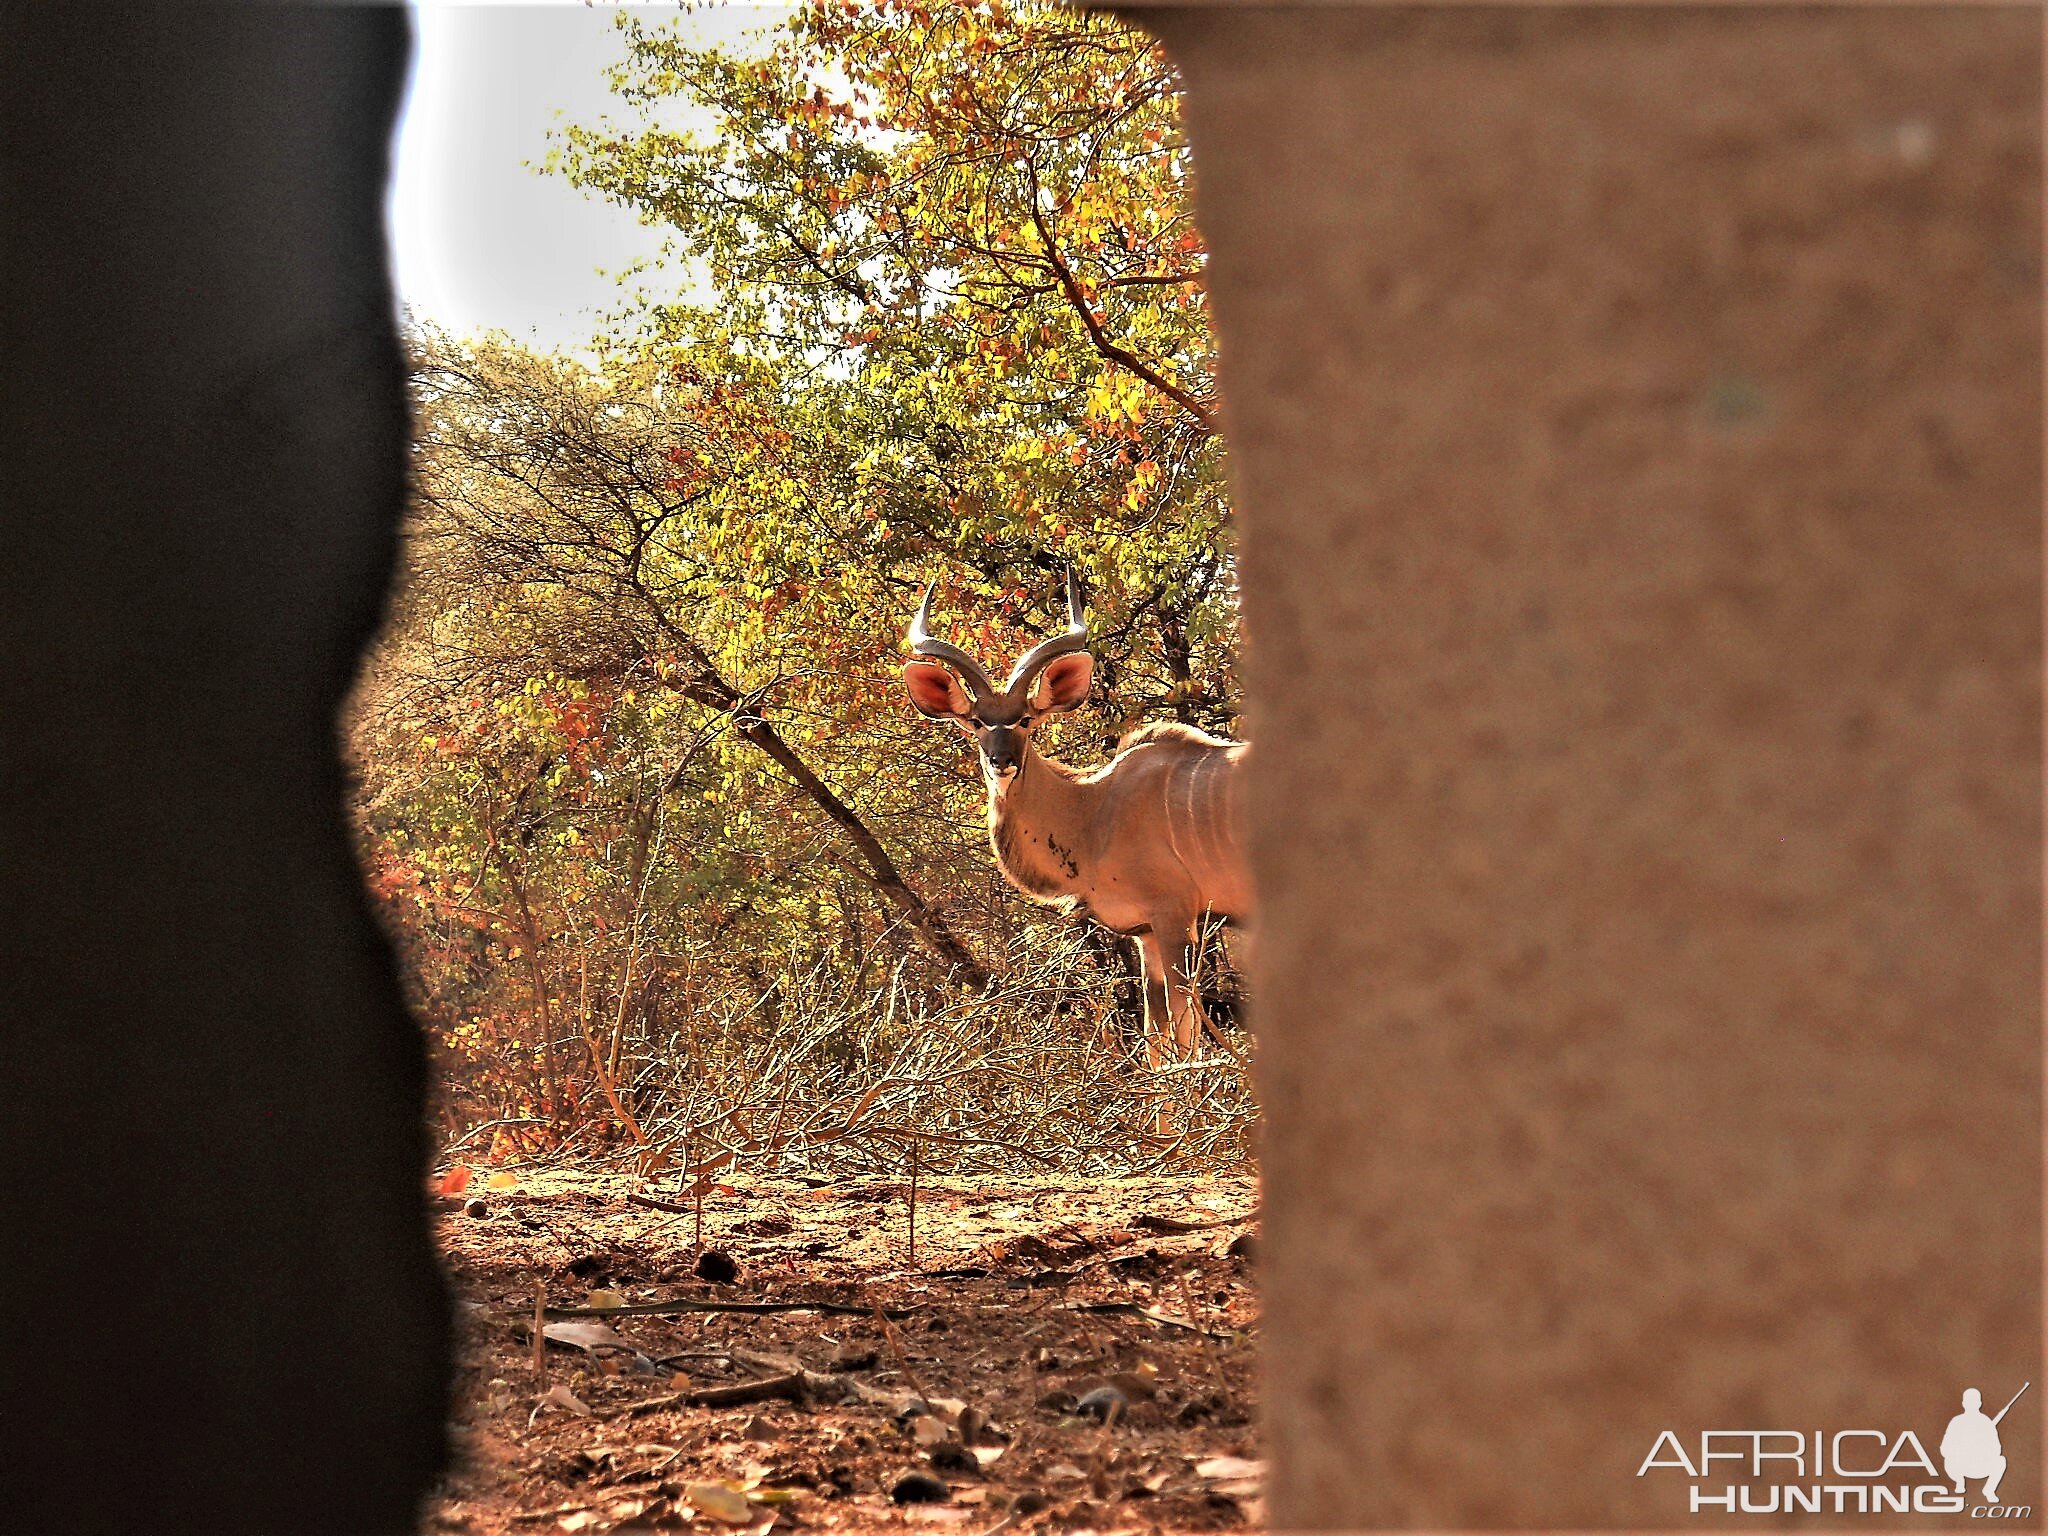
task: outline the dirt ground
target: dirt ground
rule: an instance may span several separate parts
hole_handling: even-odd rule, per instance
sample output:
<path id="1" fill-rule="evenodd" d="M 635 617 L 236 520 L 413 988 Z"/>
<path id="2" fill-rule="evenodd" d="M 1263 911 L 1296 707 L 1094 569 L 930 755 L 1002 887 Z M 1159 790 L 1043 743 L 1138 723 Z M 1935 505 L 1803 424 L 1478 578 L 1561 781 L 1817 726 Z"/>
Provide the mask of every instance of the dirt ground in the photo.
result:
<path id="1" fill-rule="evenodd" d="M 456 1466 L 430 1507 L 426 1530 L 475 1533 L 600 1532 L 664 1528 L 866 1531 L 915 1527 L 1128 1531 L 1235 1530 L 1260 1523 L 1262 1474 L 1253 1421 L 1255 1181 L 1250 1177 L 1057 1183 L 1020 1180 L 933 1183 L 917 1190 L 914 1258 L 908 1192 L 902 1183 L 733 1182 L 703 1197 L 701 1249 L 696 1206 L 622 1176 L 532 1173 L 503 1190 L 479 1169 L 461 1195 L 441 1200 L 440 1239 L 463 1316 L 455 1412 Z M 696 1273 L 706 1250 L 737 1263 L 737 1279 L 714 1285 Z M 530 1343 L 539 1295 L 550 1308 L 543 1378 Z M 569 1316 L 598 1308 L 672 1307 Z"/>

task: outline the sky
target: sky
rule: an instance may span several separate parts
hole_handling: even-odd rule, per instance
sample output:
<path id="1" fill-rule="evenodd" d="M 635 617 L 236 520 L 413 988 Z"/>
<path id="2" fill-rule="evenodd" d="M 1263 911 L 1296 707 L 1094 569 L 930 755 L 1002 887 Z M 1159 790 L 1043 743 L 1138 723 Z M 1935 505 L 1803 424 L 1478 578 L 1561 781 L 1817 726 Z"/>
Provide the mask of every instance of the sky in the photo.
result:
<path id="1" fill-rule="evenodd" d="M 400 298 L 414 313 L 462 336 L 496 328 L 539 347 L 585 352 L 605 310 L 619 308 L 625 291 L 608 275 L 660 252 L 660 236 L 620 208 L 535 169 L 549 152 L 548 131 L 563 121 L 599 122 L 612 107 L 603 70 L 623 56 L 610 5 L 547 0 L 501 5 L 414 0 L 414 64 L 397 139 L 388 208 L 389 235 Z M 683 24 L 726 40 L 772 15 L 772 9 L 741 5 L 680 18 Z M 677 14 L 669 5 L 643 8 L 649 17 Z M 691 286 L 686 271 L 665 279 L 674 288 Z"/>

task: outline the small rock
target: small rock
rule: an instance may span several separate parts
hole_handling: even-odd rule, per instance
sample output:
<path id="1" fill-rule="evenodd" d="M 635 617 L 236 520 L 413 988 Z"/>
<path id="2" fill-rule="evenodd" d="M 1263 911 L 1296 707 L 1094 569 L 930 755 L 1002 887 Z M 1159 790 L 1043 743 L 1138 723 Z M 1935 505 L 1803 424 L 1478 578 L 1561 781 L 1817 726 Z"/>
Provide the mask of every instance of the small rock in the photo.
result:
<path id="1" fill-rule="evenodd" d="M 1077 1400 L 1073 1394 L 1063 1389 L 1056 1389 L 1041 1396 L 1037 1401 L 1036 1406 L 1039 1410 L 1060 1414 L 1071 1414 L 1076 1410 Z"/>
<path id="2" fill-rule="evenodd" d="M 1248 1232 L 1241 1234 L 1231 1241 L 1225 1251 L 1227 1257 L 1239 1259 L 1249 1264 L 1256 1261 L 1257 1251 L 1257 1239 L 1255 1234 Z"/>
<path id="3" fill-rule="evenodd" d="M 733 1284 L 739 1276 L 739 1266 L 732 1256 L 720 1250 L 705 1250 L 698 1257 L 694 1266 L 696 1276 L 712 1284 L 721 1285 Z"/>
<path id="4" fill-rule="evenodd" d="M 988 1425 L 989 1421 L 986 1414 L 977 1407 L 968 1406 L 960 1413 L 958 1421 L 958 1431 L 962 1445 L 971 1447 L 976 1444 L 978 1438 Z"/>
<path id="5" fill-rule="evenodd" d="M 1094 1418 L 1106 1423 L 1125 1414 L 1129 1407 L 1129 1398 L 1115 1386 L 1103 1385 L 1087 1393 L 1076 1402 L 1073 1412 L 1078 1416 Z"/>
<path id="6" fill-rule="evenodd" d="M 933 1446 L 928 1454 L 928 1462 L 936 1471 L 980 1475 L 981 1463 L 968 1448 L 956 1441 L 948 1440 Z"/>
<path id="7" fill-rule="evenodd" d="M 943 1481 L 926 1473 L 914 1472 L 904 1476 L 891 1489 L 892 1502 L 902 1504 L 946 1502 L 950 1497 L 950 1490 Z"/>
<path id="8" fill-rule="evenodd" d="M 1050 1506 L 1050 1500 L 1046 1495 L 1035 1490 L 1028 1490 L 1018 1494 L 1008 1505 L 1008 1511 L 1022 1518 L 1041 1512 Z"/>
<path id="9" fill-rule="evenodd" d="M 486 1201 L 480 1198 L 472 1198 L 465 1202 L 462 1209 L 465 1217 L 472 1219 L 485 1219 L 490 1212 Z"/>
<path id="10" fill-rule="evenodd" d="M 934 1407 L 921 1397 L 912 1396 L 904 1399 L 897 1406 L 893 1415 L 893 1419 L 898 1428 L 909 1432 L 917 1419 L 926 1416 L 936 1416 Z"/>
<path id="11" fill-rule="evenodd" d="M 878 1365 L 879 1353 L 873 1346 L 853 1345 L 849 1344 L 841 1347 L 830 1360 L 829 1369 L 836 1373 L 869 1370 Z"/>

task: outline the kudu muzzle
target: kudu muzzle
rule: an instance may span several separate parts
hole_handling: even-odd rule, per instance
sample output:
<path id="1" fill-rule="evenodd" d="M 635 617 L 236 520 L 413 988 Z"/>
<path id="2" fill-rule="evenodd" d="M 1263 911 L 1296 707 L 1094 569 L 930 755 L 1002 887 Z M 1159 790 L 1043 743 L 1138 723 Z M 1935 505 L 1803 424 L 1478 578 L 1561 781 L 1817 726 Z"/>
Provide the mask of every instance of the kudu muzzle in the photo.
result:
<path id="1" fill-rule="evenodd" d="M 998 778 L 1006 778 L 1019 772 L 1024 761 L 1027 744 L 1026 734 L 1020 727 L 1013 725 L 980 726 L 977 721 L 976 740 L 987 770 Z"/>

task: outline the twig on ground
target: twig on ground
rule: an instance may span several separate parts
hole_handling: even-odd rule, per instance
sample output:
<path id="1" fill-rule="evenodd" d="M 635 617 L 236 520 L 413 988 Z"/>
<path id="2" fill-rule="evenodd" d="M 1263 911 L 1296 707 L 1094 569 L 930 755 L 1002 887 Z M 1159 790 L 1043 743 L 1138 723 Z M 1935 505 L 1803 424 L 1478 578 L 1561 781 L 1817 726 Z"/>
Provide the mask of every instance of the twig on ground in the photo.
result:
<path id="1" fill-rule="evenodd" d="M 639 1194 L 630 1194 L 626 1196 L 627 1203 L 672 1214 L 690 1214 L 692 1208 L 688 1205 Z"/>
<path id="2" fill-rule="evenodd" d="M 1155 1324 L 1189 1331 L 1214 1339 L 1227 1341 L 1233 1338 L 1232 1334 L 1215 1332 L 1185 1319 L 1131 1302 L 1080 1303 L 1064 1309 L 1079 1313 L 1135 1316 Z"/>
<path id="3" fill-rule="evenodd" d="M 541 1307 L 537 1298 L 536 1315 L 552 1320 L 592 1317 L 651 1316 L 687 1313 L 714 1313 L 752 1315 L 771 1315 L 806 1311 L 829 1315 L 852 1316 L 882 1315 L 900 1320 L 917 1314 L 917 1308 L 892 1309 L 884 1314 L 880 1308 L 869 1305 L 852 1305 L 812 1300 L 768 1302 L 710 1302 L 681 1298 L 603 1307 Z"/>
<path id="4" fill-rule="evenodd" d="M 1160 1235 L 1185 1235 L 1253 1222 L 1261 1219 L 1261 1210 L 1256 1207 L 1244 1215 L 1201 1222 L 1189 1222 L 1143 1213 L 1134 1219 L 1132 1225 L 1140 1229 Z"/>
<path id="5" fill-rule="evenodd" d="M 679 1394 L 680 1400 L 691 1406 L 717 1407 L 732 1406 L 775 1400 L 785 1400 L 800 1406 L 809 1400 L 809 1385 L 806 1372 L 798 1372 L 723 1386 L 703 1387 Z"/>
<path id="6" fill-rule="evenodd" d="M 544 1321 L 547 1309 L 545 1304 L 546 1290 L 544 1283 L 537 1282 L 535 1290 L 532 1327 L 532 1362 L 537 1389 L 545 1388 L 547 1371 Z"/>
<path id="7" fill-rule="evenodd" d="M 792 1370 L 746 1382 L 690 1389 L 649 1398 L 598 1414 L 598 1418 L 633 1417 L 669 1406 L 726 1407 L 783 1399 L 801 1407 L 814 1402 L 841 1402 L 851 1400 L 878 1402 L 894 1401 L 889 1395 L 845 1375 L 807 1371 L 799 1366 Z M 742 1361 L 766 1359 L 737 1350 L 732 1358 Z"/>
<path id="8" fill-rule="evenodd" d="M 908 1158 L 909 1162 L 907 1233 L 907 1265 L 914 1269 L 916 1265 L 916 1236 L 919 1166 L 919 1139 L 914 1132 L 909 1138 Z"/>
<path id="9" fill-rule="evenodd" d="M 873 1314 L 882 1327 L 886 1344 L 894 1357 L 905 1379 L 918 1399 L 928 1405 L 932 1401 L 909 1364 L 894 1329 L 890 1326 L 888 1313 L 878 1306 L 873 1309 Z"/>

